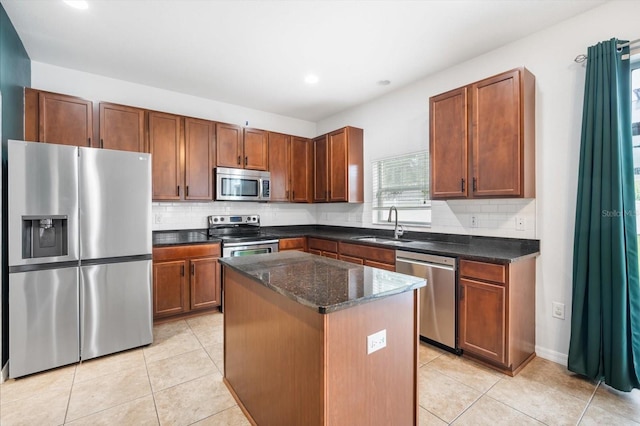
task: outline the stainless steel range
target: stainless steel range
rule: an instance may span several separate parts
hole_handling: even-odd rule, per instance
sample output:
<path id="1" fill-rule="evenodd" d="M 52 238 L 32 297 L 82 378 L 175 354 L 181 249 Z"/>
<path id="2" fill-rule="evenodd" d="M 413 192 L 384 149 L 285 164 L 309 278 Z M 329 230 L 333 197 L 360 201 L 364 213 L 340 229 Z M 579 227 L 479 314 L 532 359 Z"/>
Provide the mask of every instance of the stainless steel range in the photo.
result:
<path id="1" fill-rule="evenodd" d="M 209 228 L 208 236 L 222 239 L 222 253 L 223 257 L 231 257 L 257 254 L 278 252 L 278 237 L 262 232 L 260 225 L 260 219 L 259 215 L 219 215 L 208 217 Z"/>

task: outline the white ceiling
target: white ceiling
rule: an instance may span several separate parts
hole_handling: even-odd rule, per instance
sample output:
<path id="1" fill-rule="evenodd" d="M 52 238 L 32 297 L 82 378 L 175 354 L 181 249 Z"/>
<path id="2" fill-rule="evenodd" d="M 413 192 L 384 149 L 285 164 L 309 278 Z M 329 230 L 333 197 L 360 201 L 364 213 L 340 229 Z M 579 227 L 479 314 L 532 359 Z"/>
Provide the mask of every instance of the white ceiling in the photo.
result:
<path id="1" fill-rule="evenodd" d="M 325 1 L 91 0 L 86 11 L 72 9 L 59 0 L 0 0 L 32 60 L 235 104 L 314 122 L 350 107 L 372 99 L 446 68 L 521 38 L 606 2 L 602 0 L 529 0 Z M 302 81 L 308 73 L 318 74 L 319 82 L 311 87 Z M 387 87 L 376 83 L 381 80 L 391 80 Z"/>

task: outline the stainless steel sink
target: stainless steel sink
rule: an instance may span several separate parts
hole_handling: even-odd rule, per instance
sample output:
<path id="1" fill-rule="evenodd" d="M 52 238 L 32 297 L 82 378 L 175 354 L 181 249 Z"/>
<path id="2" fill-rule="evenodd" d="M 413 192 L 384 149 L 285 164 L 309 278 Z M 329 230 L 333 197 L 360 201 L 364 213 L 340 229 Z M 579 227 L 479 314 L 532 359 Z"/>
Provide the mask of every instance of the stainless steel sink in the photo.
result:
<path id="1" fill-rule="evenodd" d="M 366 236 L 364 237 L 357 237 L 353 239 L 355 240 L 369 242 L 384 244 L 395 245 L 401 245 L 412 241 L 408 240 L 401 240 L 389 238 L 370 236 Z"/>

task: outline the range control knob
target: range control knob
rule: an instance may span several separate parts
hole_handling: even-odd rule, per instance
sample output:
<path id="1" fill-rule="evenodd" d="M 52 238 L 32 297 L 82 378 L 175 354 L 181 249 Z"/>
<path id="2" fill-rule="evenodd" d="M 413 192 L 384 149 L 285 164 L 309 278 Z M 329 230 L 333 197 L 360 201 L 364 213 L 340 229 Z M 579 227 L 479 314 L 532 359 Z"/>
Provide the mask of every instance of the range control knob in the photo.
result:
<path id="1" fill-rule="evenodd" d="M 218 222 L 218 218 L 216 217 L 214 218 L 213 219 L 214 222 Z"/>

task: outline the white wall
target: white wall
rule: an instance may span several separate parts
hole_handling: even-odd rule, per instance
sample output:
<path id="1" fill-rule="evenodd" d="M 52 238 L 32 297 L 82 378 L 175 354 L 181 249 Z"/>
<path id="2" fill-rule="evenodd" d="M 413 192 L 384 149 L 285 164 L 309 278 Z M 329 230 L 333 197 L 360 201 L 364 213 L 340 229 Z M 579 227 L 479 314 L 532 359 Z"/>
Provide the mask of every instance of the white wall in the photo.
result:
<path id="1" fill-rule="evenodd" d="M 537 261 L 536 293 L 536 348 L 538 355 L 566 364 L 570 334 L 573 242 L 582 105 L 585 70 L 584 66 L 573 61 L 577 54 L 586 53 L 587 47 L 612 37 L 632 40 L 640 38 L 640 29 L 637 18 L 640 14 L 640 2 L 613 1 L 555 26 L 424 79 L 384 97 L 318 122 L 319 134 L 348 124 L 365 128 L 365 165 L 378 158 L 420 150 L 428 145 L 428 101 L 431 96 L 519 66 L 526 66 L 536 77 L 536 200 L 514 201 L 512 208 L 527 217 L 528 231 L 541 240 L 541 254 Z M 434 230 L 450 232 L 481 232 L 468 227 L 468 216 L 486 213 L 489 220 L 498 222 L 500 227 L 509 225 L 509 214 L 502 219 L 491 217 L 491 203 L 458 201 L 437 203 L 434 207 Z M 566 303 L 566 320 L 551 318 L 551 301 Z M 496 231 L 495 227 L 484 235 L 497 232 L 507 236 L 518 236 L 510 230 Z M 371 176 L 365 173 L 367 197 L 371 192 Z M 469 42 L 474 43 L 470 32 Z"/>
<path id="2" fill-rule="evenodd" d="M 33 61 L 32 66 L 32 88 L 78 96 L 94 101 L 105 101 L 193 117 L 229 123 L 244 126 L 262 129 L 306 137 L 313 137 L 317 134 L 315 123 L 207 99 L 93 74 Z"/>

